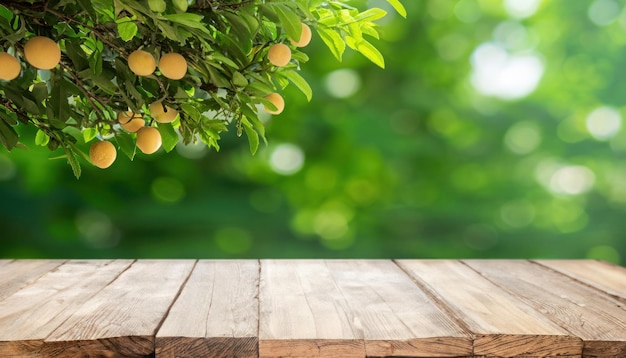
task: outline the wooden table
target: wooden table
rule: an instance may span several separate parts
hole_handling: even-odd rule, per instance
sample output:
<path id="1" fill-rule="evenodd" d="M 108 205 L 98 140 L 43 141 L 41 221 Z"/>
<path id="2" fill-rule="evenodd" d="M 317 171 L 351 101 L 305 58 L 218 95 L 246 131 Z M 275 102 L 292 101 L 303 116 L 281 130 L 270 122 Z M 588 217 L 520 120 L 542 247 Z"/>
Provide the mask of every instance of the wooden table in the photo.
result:
<path id="1" fill-rule="evenodd" d="M 237 261 L 151 260 L 70 261 L 0 260 L 0 357 L 400 357 L 626 357 L 626 269 L 599 261 L 439 260 L 241 260 Z"/>

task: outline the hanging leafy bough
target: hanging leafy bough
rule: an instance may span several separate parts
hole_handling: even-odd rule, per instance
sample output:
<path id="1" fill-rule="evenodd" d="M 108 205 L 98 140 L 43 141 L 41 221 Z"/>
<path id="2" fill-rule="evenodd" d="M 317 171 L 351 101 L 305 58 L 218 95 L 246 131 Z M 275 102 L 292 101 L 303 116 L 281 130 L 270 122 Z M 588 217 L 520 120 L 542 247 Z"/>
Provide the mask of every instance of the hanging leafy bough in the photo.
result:
<path id="1" fill-rule="evenodd" d="M 219 151 L 220 133 L 234 125 L 239 136 L 246 132 L 252 154 L 256 152 L 261 140 L 265 142 L 264 124 L 258 118 L 259 107 L 278 115 L 286 105 L 279 91 L 292 82 L 310 101 L 313 91 L 297 71 L 309 57 L 298 49 L 310 43 L 312 27 L 339 61 L 347 46 L 361 53 L 380 67 L 385 67 L 382 55 L 363 35 L 379 38 L 375 21 L 387 15 L 382 9 L 372 8 L 362 11 L 339 1 L 303 0 L 146 0 L 68 0 L 28 1 L 4 1 L 0 8 L 0 45 L 5 52 L 0 52 L 0 140 L 8 150 L 22 146 L 14 126 L 28 125 L 37 127 L 35 144 L 48 147 L 52 152 L 62 147 L 76 177 L 80 176 L 79 156 L 101 168 L 109 167 L 116 158 L 118 148 L 132 160 L 137 148 L 148 155 L 162 147 L 169 153 L 181 139 L 185 145 L 199 140 Z M 399 0 L 387 0 L 400 15 L 406 18 L 406 12 Z M 89 147 L 89 155 L 82 149 Z"/>

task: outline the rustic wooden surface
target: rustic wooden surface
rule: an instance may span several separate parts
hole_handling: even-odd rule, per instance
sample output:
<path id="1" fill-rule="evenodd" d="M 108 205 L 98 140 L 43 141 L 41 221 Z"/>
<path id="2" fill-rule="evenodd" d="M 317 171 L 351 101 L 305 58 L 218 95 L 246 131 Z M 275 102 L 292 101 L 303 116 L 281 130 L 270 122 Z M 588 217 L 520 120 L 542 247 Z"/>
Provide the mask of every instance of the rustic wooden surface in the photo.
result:
<path id="1" fill-rule="evenodd" d="M 72 260 L 68 261 L 0 260 L 0 357 L 395 357 L 626 357 L 626 269 L 600 261 L 452 260 L 165 260 Z"/>
<path id="2" fill-rule="evenodd" d="M 257 261 L 199 261 L 196 266 L 187 283 L 167 316 L 156 337 L 156 355 L 163 357 L 256 357 L 258 341 L 258 297 L 259 267 Z"/>

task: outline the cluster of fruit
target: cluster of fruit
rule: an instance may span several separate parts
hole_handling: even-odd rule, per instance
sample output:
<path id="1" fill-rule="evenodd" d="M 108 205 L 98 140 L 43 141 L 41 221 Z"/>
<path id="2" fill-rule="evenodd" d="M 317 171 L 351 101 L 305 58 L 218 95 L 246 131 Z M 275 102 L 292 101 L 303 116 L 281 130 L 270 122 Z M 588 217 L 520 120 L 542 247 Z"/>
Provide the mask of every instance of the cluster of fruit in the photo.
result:
<path id="1" fill-rule="evenodd" d="M 61 59 L 61 52 L 58 44 L 49 38 L 41 36 L 38 36 L 28 40 L 24 46 L 24 57 L 29 64 L 38 69 L 45 70 L 49 70 L 57 66 Z M 5 80 L 12 80 L 18 77 L 21 72 L 21 67 L 18 59 L 5 52 L 0 52 L 0 79 Z"/>
<path id="2" fill-rule="evenodd" d="M 159 130 L 152 126 L 147 126 L 142 114 L 130 112 L 119 112 L 117 118 L 120 126 L 129 133 L 136 133 L 136 147 L 147 155 L 155 152 L 161 147 L 162 139 Z M 50 38 L 38 36 L 29 40 L 24 47 L 24 57 L 29 64 L 38 69 L 47 70 L 55 68 L 61 60 L 61 52 L 58 44 Z M 180 80 L 186 75 L 188 66 L 185 57 L 178 53 L 172 52 L 161 55 L 158 62 L 160 74 L 169 79 Z M 118 155 L 115 146 L 107 140 L 99 140 L 90 146 L 89 155 L 92 163 L 99 168 L 107 168 L 112 165 Z M 157 62 L 154 56 L 148 52 L 140 49 L 131 53 L 127 59 L 129 69 L 138 76 L 151 76 L 157 68 Z M 18 77 L 21 71 L 21 67 L 18 59 L 5 52 L 0 52 L 0 79 L 9 81 Z M 164 104 L 160 101 L 156 101 L 148 106 L 150 117 L 158 123 L 171 123 L 178 117 L 178 111 Z M 269 46 L 267 58 L 272 65 L 279 67 L 287 65 L 291 59 L 291 51 L 288 45 L 277 43 Z M 283 111 L 285 104 L 283 97 L 278 93 L 271 93 L 265 97 L 275 108 L 265 106 L 265 110 L 272 114 L 279 114 Z M 302 35 L 298 41 L 291 40 L 292 46 L 303 47 L 309 44 L 312 35 L 310 27 L 302 22 Z"/>
<path id="3" fill-rule="evenodd" d="M 162 141 L 159 131 L 153 127 L 145 127 L 146 123 L 141 114 L 129 112 L 120 112 L 117 117 L 122 128 L 127 131 L 136 134 L 136 146 L 145 154 L 152 154 L 160 148 Z M 180 79 L 185 76 L 187 69 L 187 63 L 184 57 L 177 53 L 169 53 L 160 57 L 158 67 L 164 76 L 171 79 Z M 102 169 L 109 167 L 116 160 L 116 150 L 114 144 L 104 140 L 95 142 L 90 148 L 89 155 L 93 164 Z M 157 66 L 156 61 L 150 53 L 142 50 L 136 50 L 128 58 L 128 65 L 132 72 L 139 76 L 149 76 L 155 71 Z M 278 43 L 270 46 L 268 52 L 268 59 L 271 64 L 278 67 L 286 66 L 291 61 L 291 50 L 286 44 Z M 176 109 L 163 105 L 160 101 L 152 103 L 148 107 L 152 118 L 159 123 L 169 123 L 175 120 L 178 114 Z M 280 114 L 284 109 L 285 103 L 283 97 L 277 93 L 271 93 L 264 98 L 274 105 L 275 109 L 264 107 L 267 112 L 273 114 Z M 309 26 L 302 23 L 302 35 L 298 41 L 291 40 L 291 44 L 297 47 L 308 46 L 313 35 Z"/>

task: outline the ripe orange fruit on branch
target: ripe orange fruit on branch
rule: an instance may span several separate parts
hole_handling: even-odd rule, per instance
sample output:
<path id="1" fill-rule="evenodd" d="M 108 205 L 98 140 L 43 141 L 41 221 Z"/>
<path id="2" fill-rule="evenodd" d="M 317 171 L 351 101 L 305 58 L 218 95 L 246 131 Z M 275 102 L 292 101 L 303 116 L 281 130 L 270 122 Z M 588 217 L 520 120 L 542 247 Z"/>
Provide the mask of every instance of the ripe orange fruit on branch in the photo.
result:
<path id="1" fill-rule="evenodd" d="M 168 106 L 163 106 L 162 102 L 158 101 L 148 105 L 153 118 L 160 123 L 169 123 L 173 122 L 178 114 L 178 111 Z"/>
<path id="2" fill-rule="evenodd" d="M 286 45 L 278 43 L 280 44 L 275 44 L 270 47 L 268 53 L 268 58 L 271 63 L 276 66 L 280 67 L 284 66 L 290 62 L 291 56 L 291 52 L 290 48 Z"/>
<path id="3" fill-rule="evenodd" d="M 139 76 L 149 76 L 155 71 L 156 67 L 156 61 L 153 56 L 149 53 L 145 51 L 141 50 L 137 50 L 129 55 L 128 59 L 128 63 L 130 70 L 134 73 Z"/>
<path id="4" fill-rule="evenodd" d="M 0 52 L 0 79 L 5 80 L 12 80 L 18 77 L 20 73 L 21 69 L 19 61 L 13 56 L 9 54 L 4 52 Z"/>
<path id="5" fill-rule="evenodd" d="M 24 47 L 24 54 L 27 61 L 29 63 L 34 67 L 38 69 L 48 70 L 53 68 L 60 63 L 61 56 L 61 52 L 58 44 L 48 37 L 38 36 L 29 40 Z"/>
<path id="6" fill-rule="evenodd" d="M 96 166 L 102 169 L 107 168 L 112 165 L 116 158 L 116 150 L 114 146 L 111 142 L 107 141 L 97 141 L 91 145 L 89 152 L 89 156 L 92 163 Z"/>
<path id="7" fill-rule="evenodd" d="M 273 93 L 271 94 L 264 97 L 264 98 L 272 103 L 276 108 L 275 110 L 271 109 L 265 105 L 264 104 L 264 108 L 268 113 L 273 114 L 280 114 L 284 110 L 285 104 L 283 97 L 279 94 L 277 93 Z"/>
<path id="8" fill-rule="evenodd" d="M 177 53 L 169 53 L 161 56 L 159 63 L 159 68 L 162 74 L 169 79 L 178 80 L 184 77 L 187 71 L 187 63 L 184 57 Z"/>
<path id="9" fill-rule="evenodd" d="M 307 46 L 310 42 L 312 37 L 312 33 L 310 27 L 304 23 L 301 23 L 302 29 L 301 35 L 299 40 L 295 41 L 296 40 L 291 39 L 291 44 L 297 47 L 303 47 Z"/>
<path id="10" fill-rule="evenodd" d="M 144 127 L 139 129 L 137 133 L 136 144 L 139 149 L 145 154 L 151 154 L 157 151 L 161 147 L 162 141 L 161 136 L 157 128 L 151 127 Z"/>
<path id="11" fill-rule="evenodd" d="M 125 112 L 119 112 L 117 117 L 118 121 L 124 130 L 132 133 L 136 132 L 145 125 L 145 122 L 140 114 L 135 114 L 130 111 Z"/>

